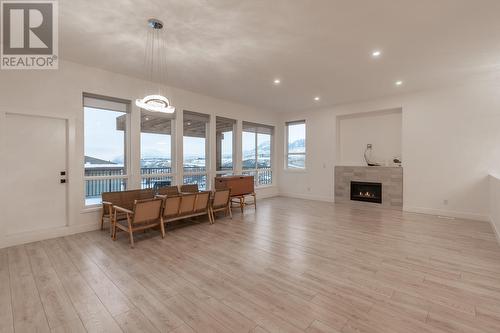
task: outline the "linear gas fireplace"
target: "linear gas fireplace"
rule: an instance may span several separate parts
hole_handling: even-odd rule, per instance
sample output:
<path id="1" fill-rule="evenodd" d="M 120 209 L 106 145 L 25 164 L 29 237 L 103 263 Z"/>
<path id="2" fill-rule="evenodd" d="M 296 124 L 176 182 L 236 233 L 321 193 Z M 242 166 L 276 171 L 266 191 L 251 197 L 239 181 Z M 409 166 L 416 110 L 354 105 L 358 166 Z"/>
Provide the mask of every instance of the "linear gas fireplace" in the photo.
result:
<path id="1" fill-rule="evenodd" d="M 376 203 L 382 204 L 382 183 L 365 182 L 361 182 L 351 181 L 351 186 L 350 199 L 356 201 L 360 201 Z"/>

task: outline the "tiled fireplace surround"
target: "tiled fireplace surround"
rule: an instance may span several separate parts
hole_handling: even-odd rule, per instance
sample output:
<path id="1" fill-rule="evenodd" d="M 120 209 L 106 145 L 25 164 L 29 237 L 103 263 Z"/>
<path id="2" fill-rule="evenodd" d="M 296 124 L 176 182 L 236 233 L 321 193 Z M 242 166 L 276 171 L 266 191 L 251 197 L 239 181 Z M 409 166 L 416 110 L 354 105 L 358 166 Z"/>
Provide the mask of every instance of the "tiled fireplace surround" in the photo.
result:
<path id="1" fill-rule="evenodd" d="M 360 205 L 370 205 L 389 209 L 402 210 L 403 204 L 403 167 L 379 167 L 357 166 L 335 166 L 335 201 L 341 203 L 354 203 Z M 350 200 L 350 187 L 351 181 L 382 183 L 382 204 L 363 202 L 354 202 Z"/>

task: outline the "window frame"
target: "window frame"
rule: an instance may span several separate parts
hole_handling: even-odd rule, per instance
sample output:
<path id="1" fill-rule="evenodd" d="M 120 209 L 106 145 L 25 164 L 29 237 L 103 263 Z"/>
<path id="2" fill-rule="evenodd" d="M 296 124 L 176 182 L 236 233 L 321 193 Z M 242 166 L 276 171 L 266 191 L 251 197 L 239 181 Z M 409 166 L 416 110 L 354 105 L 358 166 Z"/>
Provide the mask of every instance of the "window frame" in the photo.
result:
<path id="1" fill-rule="evenodd" d="M 295 172 L 304 172 L 307 168 L 307 127 L 306 120 L 304 119 L 302 120 L 290 121 L 285 123 L 285 149 L 284 168 L 285 170 Z M 303 124 L 305 133 L 304 138 L 304 153 L 289 153 L 289 130 L 290 126 L 296 125 L 300 125 Z M 288 162 L 290 156 L 304 156 L 304 167 L 298 168 L 290 168 Z"/>
<path id="2" fill-rule="evenodd" d="M 83 158 L 85 158 L 85 109 L 88 108 L 100 110 L 103 112 L 121 112 L 125 113 L 124 154 L 124 165 L 123 170 L 124 174 L 120 175 L 88 176 L 85 175 L 85 161 L 83 165 L 83 207 L 86 209 L 102 206 L 102 198 L 100 203 L 91 203 L 87 204 L 87 195 L 86 188 L 89 181 L 123 180 L 124 184 L 124 190 L 128 189 L 131 183 L 131 162 L 130 158 L 131 154 L 131 147 L 130 143 L 131 133 L 131 102 L 128 100 L 91 94 L 87 93 L 83 93 L 82 99 L 83 129 L 83 137 L 82 144 Z M 124 106 L 124 109 L 120 109 L 120 106 Z"/>
<path id="3" fill-rule="evenodd" d="M 274 136 L 275 132 L 274 130 L 274 126 L 243 121 L 241 136 L 241 144 L 242 154 L 241 159 L 243 164 L 243 132 L 254 134 L 254 140 L 255 149 L 254 153 L 255 161 L 255 168 L 247 169 L 246 170 L 242 164 L 242 174 L 247 175 L 254 175 L 254 183 L 256 188 L 270 187 L 274 185 L 273 168 L 274 164 L 273 162 L 274 148 L 273 150 L 274 142 Z M 258 134 L 264 134 L 270 136 L 270 160 L 269 158 L 270 166 L 267 168 L 259 168 Z M 271 177 L 271 182 L 267 184 L 260 184 L 260 173 L 270 173 Z M 270 130 L 270 134 L 266 133 L 259 133 L 258 127 L 266 128 Z M 245 130 L 245 123 L 251 126 L 255 126 L 255 131 Z"/>
<path id="4" fill-rule="evenodd" d="M 237 158 L 236 157 L 237 153 L 236 149 L 237 139 L 236 141 L 237 131 L 237 120 L 229 118 L 215 115 L 215 134 L 214 132 L 215 137 L 215 168 L 214 172 L 216 176 L 231 175 L 235 174 L 236 166 L 236 162 Z M 229 170 L 217 170 L 217 119 L 230 121 L 233 123 L 232 128 L 232 168 Z"/>
<path id="5" fill-rule="evenodd" d="M 175 125 L 175 117 L 171 117 L 169 118 L 171 129 L 170 138 L 171 142 L 170 149 L 170 154 L 171 162 L 170 173 L 166 173 L 162 172 L 158 173 L 144 174 L 142 172 L 143 166 L 139 165 L 140 171 L 139 170 L 140 186 L 141 189 L 152 188 L 152 187 L 143 187 L 144 182 L 148 183 L 148 180 L 156 178 L 171 178 L 171 185 L 176 185 L 176 169 L 175 146 L 176 142 L 175 137 L 176 130 Z M 142 143 L 142 114 L 145 110 L 139 109 L 140 113 L 141 121 L 139 128 L 140 132 L 139 153 L 139 163 L 140 165 L 142 158 L 142 152 L 143 148 Z"/>
<path id="6" fill-rule="evenodd" d="M 181 175 L 180 180 L 181 185 L 185 184 L 184 180 L 186 176 L 205 176 L 205 190 L 210 190 L 210 176 L 211 172 L 210 167 L 210 158 L 211 160 L 210 151 L 210 124 L 213 118 L 211 114 L 204 113 L 191 111 L 187 110 L 183 110 L 182 135 L 182 140 L 181 165 L 182 168 L 180 174 Z M 201 116 L 205 116 L 209 118 L 205 123 L 205 170 L 203 171 L 186 172 L 184 168 L 184 160 L 186 148 L 184 143 L 185 133 L 184 123 L 185 121 L 185 115 L 189 113 L 194 114 L 194 115 L 198 114 Z"/>

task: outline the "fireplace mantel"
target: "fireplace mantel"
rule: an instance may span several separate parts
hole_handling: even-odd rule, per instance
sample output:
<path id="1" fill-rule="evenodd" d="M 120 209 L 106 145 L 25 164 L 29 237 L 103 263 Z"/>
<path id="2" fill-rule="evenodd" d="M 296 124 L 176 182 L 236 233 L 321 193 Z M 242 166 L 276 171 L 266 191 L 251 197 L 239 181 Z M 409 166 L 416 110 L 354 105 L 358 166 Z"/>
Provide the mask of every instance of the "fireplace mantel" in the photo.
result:
<path id="1" fill-rule="evenodd" d="M 369 205 L 398 210 L 402 210 L 403 202 L 403 167 L 369 166 L 335 166 L 335 202 L 351 203 Z M 382 183 L 382 203 L 356 202 L 351 201 L 351 182 L 369 182 Z"/>

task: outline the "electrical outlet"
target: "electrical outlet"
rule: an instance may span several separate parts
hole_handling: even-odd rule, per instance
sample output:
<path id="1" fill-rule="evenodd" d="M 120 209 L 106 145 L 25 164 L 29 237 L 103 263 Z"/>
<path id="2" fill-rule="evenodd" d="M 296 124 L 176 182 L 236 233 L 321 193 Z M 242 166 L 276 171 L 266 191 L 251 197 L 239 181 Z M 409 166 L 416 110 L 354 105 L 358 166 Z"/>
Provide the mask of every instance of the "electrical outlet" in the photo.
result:
<path id="1" fill-rule="evenodd" d="M 372 149 L 372 144 L 367 144 L 367 149 Z"/>
<path id="2" fill-rule="evenodd" d="M 446 205 L 448 205 L 448 201 L 446 198 L 444 201 L 443 199 L 443 204 Z"/>

